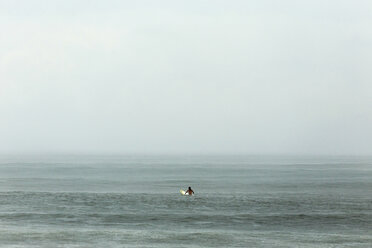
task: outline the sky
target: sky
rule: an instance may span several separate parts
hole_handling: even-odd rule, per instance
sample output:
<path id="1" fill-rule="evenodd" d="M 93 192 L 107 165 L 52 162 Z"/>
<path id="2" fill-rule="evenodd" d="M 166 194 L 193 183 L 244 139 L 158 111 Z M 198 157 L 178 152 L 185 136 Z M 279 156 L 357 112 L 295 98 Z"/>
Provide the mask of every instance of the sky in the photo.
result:
<path id="1" fill-rule="evenodd" d="M 319 154 L 342 155 L 372 155 L 372 2 L 368 0 L 315 0 L 309 1 L 287 0 L 241 0 L 223 1 L 219 0 L 99 1 L 65 0 L 61 1 L 39 0 L 0 0 L 0 153 L 166 153 L 261 154 Z"/>

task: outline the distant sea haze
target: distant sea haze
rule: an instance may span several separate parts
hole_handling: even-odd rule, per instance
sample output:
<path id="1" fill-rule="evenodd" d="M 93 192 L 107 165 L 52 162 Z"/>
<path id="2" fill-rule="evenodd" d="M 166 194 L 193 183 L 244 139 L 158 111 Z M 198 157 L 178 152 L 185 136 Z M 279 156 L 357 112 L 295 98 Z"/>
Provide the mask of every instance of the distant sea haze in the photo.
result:
<path id="1" fill-rule="evenodd" d="M 0 247 L 197 247 L 370 247 L 372 242 L 372 157 L 282 156 L 139 156 L 85 156 L 81 155 L 69 156 L 4 156 L 0 156 Z M 182 196 L 179 191 L 190 186 L 195 192 L 195 196 Z"/>

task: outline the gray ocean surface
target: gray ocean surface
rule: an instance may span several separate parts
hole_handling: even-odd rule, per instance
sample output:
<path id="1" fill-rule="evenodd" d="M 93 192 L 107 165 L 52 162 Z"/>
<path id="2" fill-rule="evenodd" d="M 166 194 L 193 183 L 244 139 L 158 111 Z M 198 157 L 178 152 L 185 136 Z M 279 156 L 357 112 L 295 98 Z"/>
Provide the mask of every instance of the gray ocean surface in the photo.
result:
<path id="1" fill-rule="evenodd" d="M 318 157 L 284 156 L 94 156 L 73 155 L 55 156 L 4 156 L 0 157 L 0 247 L 211 247 L 372 247 L 372 157 Z M 192 187 L 196 194 L 192 196 L 182 196 L 178 190 Z"/>

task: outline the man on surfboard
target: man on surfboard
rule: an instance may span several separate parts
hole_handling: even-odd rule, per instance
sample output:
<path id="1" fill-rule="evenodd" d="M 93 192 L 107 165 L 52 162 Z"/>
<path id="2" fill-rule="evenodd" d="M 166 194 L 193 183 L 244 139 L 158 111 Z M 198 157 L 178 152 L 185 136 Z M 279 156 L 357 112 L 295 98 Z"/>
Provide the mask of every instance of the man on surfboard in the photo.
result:
<path id="1" fill-rule="evenodd" d="M 186 194 L 190 195 L 194 194 L 194 191 L 190 188 L 192 187 L 188 187 L 188 191 L 187 189 Z"/>

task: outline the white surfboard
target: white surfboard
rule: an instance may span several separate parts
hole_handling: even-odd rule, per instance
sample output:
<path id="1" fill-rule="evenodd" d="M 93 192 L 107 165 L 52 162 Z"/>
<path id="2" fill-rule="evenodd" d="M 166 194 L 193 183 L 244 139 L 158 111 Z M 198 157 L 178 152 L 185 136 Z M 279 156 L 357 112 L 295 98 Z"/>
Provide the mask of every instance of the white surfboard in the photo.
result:
<path id="1" fill-rule="evenodd" d="M 187 192 L 181 189 L 180 192 L 182 195 L 189 195 L 189 193 L 185 193 Z"/>

